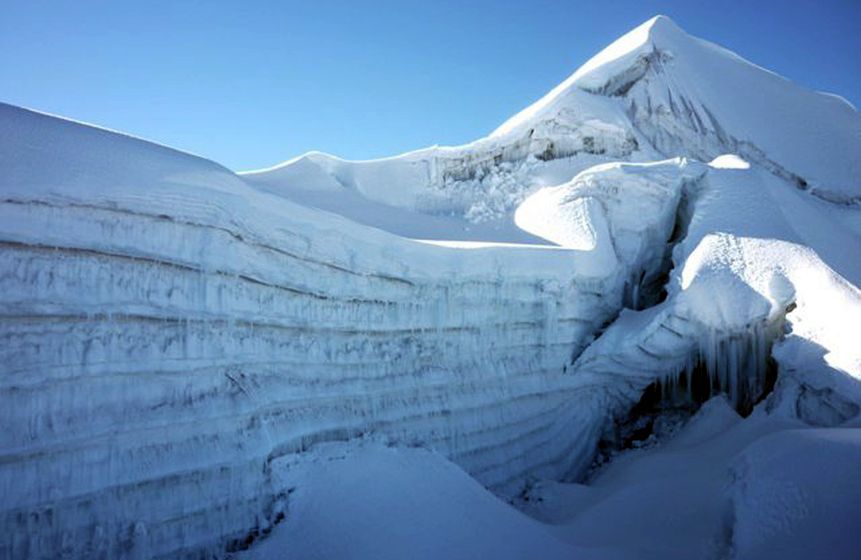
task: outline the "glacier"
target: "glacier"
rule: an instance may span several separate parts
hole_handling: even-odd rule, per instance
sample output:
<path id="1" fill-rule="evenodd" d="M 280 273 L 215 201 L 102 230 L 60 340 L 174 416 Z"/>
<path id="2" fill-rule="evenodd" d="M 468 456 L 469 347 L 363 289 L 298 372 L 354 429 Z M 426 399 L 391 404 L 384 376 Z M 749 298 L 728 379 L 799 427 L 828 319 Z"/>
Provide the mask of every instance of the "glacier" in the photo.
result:
<path id="1" fill-rule="evenodd" d="M 787 483 L 818 487 L 798 453 L 820 453 L 851 490 L 851 466 L 857 467 L 861 402 L 861 167 L 861 115 L 838 98 L 805 90 L 712 44 L 690 36 L 660 15 L 617 40 L 543 98 L 483 138 L 464 146 L 434 147 L 380 160 L 353 162 L 315 151 L 264 170 L 235 173 L 213 162 L 124 134 L 0 103 L 0 419 L 1 557 L 221 557 L 247 549 L 252 556 L 296 539 L 314 516 L 309 487 L 336 505 L 340 495 L 323 489 L 346 471 L 378 468 L 399 487 L 415 486 L 423 465 L 471 500 L 464 507 L 522 533 L 553 556 L 627 557 L 614 533 L 601 543 L 584 538 L 583 515 L 551 544 L 541 525 L 507 509 L 486 491 L 514 501 L 530 492 L 569 497 L 567 513 L 605 480 L 625 480 L 650 458 L 612 464 L 594 487 L 582 486 L 600 449 L 626 446 L 624 428 L 655 392 L 658 412 L 686 406 L 693 415 L 676 440 L 645 454 L 680 453 L 693 465 L 703 431 L 729 426 L 740 435 L 721 444 L 720 468 L 736 477 L 721 511 L 709 513 L 718 553 L 757 558 L 771 536 L 759 530 L 757 500 L 769 491 L 768 472 L 786 455 L 793 457 Z M 827 503 L 806 509 L 819 515 L 810 532 L 836 515 Z M 494 546 L 490 537 L 484 553 L 522 555 L 526 549 Z M 724 491 L 701 473 L 690 479 L 716 496 Z M 560 522 L 560 515 L 520 504 L 529 515 Z M 334 558 L 344 548 L 294 553 Z M 834 507 L 852 513 L 852 504 L 834 498 Z M 354 493 L 362 478 L 336 487 Z M 351 457 L 342 469 L 319 466 Z"/>

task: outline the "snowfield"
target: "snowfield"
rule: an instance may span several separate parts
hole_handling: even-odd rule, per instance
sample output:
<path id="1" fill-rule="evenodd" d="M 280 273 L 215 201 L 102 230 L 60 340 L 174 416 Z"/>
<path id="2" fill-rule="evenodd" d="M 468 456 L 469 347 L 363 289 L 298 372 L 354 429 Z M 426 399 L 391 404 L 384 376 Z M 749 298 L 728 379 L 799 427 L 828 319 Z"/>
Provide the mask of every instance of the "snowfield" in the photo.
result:
<path id="1" fill-rule="evenodd" d="M 858 558 L 861 541 L 861 334 L 861 115 L 838 97 L 810 92 L 711 43 L 694 38 L 660 15 L 622 37 L 544 97 L 486 137 L 459 147 L 435 147 L 381 160 L 352 162 L 314 151 L 269 169 L 238 174 L 207 160 L 127 135 L 0 103 L 0 426 L 0 557 L 483 558 Z"/>

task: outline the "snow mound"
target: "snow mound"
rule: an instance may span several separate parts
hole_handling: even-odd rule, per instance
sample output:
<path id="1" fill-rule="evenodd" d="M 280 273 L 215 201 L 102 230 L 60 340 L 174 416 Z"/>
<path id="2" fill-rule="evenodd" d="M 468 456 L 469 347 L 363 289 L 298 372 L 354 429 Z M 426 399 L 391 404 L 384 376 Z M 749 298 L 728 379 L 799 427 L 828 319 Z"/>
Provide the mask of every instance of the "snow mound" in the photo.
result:
<path id="1" fill-rule="evenodd" d="M 861 543 L 853 525 L 858 518 L 861 489 L 857 480 L 859 429 L 810 429 L 799 422 L 756 413 L 742 420 L 721 396 L 711 400 L 667 442 L 651 448 L 626 450 L 603 468 L 589 486 L 541 481 L 532 486 L 527 502 L 519 504 L 528 514 L 548 522 L 553 534 L 574 546 L 604 546 L 619 543 L 639 558 L 673 559 L 706 558 L 814 558 L 826 551 L 830 558 L 854 558 Z"/>
<path id="2" fill-rule="evenodd" d="M 734 517 L 732 540 L 735 557 L 741 559 L 805 559 L 819 556 L 826 550 L 829 558 L 850 560 L 857 557 L 861 541 L 857 529 L 857 521 L 861 515 L 861 482 L 857 476 L 858 466 L 861 462 L 861 429 L 830 429 L 785 431 L 763 438 L 745 450 L 736 460 L 732 468 L 733 479 L 731 487 Z"/>
<path id="3" fill-rule="evenodd" d="M 150 190 L 175 191 L 191 194 L 212 191 L 224 193 L 249 190 L 233 173 L 220 165 L 196 156 L 113 131 L 5 104 L 0 102 L 0 122 L 4 123 L 0 137 L 0 166 L 3 170 L 3 192 L 35 196 L 63 196 L 73 194 L 82 198 L 109 192 L 127 191 L 144 197 Z"/>
<path id="4" fill-rule="evenodd" d="M 598 240 L 606 241 L 621 263 L 634 268 L 643 268 L 643 262 L 660 261 L 663 246 L 672 233 L 683 184 L 696 181 L 706 172 L 702 167 L 680 159 L 663 162 L 644 164 L 625 164 L 617 163 L 595 166 L 579 174 L 569 183 L 539 190 L 519 206 L 515 214 L 515 221 L 521 229 L 562 246 L 598 250 Z"/>
<path id="5" fill-rule="evenodd" d="M 625 558 L 629 556 L 608 548 L 596 550 L 580 549 L 558 540 L 542 525 L 510 507 L 478 484 L 464 472 L 435 453 L 420 449 L 396 449 L 367 444 L 359 446 L 333 446 L 317 448 L 307 457 L 288 466 L 275 465 L 287 488 L 294 488 L 287 519 L 268 538 L 238 557 L 245 559 L 336 559 L 351 558 L 398 559 L 464 559 L 485 558 L 506 559 L 545 558 Z"/>
<path id="6" fill-rule="evenodd" d="M 750 164 L 740 157 L 734 154 L 724 154 L 713 159 L 709 164 L 712 167 L 722 169 L 750 169 Z"/>

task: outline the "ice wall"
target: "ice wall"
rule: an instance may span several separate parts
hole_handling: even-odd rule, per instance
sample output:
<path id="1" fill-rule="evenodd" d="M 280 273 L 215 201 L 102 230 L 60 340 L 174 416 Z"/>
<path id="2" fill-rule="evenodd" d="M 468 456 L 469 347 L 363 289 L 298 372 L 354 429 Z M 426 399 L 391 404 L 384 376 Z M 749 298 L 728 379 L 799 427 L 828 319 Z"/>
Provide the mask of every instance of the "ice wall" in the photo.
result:
<path id="1" fill-rule="evenodd" d="M 557 478 L 588 459 L 581 449 L 597 437 L 595 415 L 601 406 L 601 388 L 577 386 L 566 370 L 572 357 L 621 306 L 627 266 L 604 235 L 597 250 L 572 247 L 493 247 L 457 249 L 413 242 L 257 192 L 221 166 L 136 139 L 3 105 L 0 112 L 7 134 L 0 138 L 0 167 L 4 168 L 0 214 L 0 385 L 0 493 L 0 555 L 12 557 L 166 557 L 181 554 L 222 554 L 283 517 L 289 491 L 270 480 L 269 464 L 321 442 L 371 436 L 401 444 L 430 446 L 442 452 L 487 486 L 503 493 L 515 491 L 528 473 Z"/>

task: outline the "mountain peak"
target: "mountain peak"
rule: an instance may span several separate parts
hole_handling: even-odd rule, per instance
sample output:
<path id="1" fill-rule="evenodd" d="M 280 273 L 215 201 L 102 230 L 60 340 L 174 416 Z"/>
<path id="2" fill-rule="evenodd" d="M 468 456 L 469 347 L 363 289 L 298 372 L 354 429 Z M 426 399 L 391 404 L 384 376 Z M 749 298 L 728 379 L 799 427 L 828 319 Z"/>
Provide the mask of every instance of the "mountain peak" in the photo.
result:
<path id="1" fill-rule="evenodd" d="M 671 50 L 691 38 L 667 16 L 657 15 L 627 33 L 609 45 L 585 63 L 569 78 L 570 83 L 587 90 L 597 89 L 607 81 L 608 77 L 618 73 L 631 65 L 632 61 L 642 54 L 658 50 Z"/>
<path id="2" fill-rule="evenodd" d="M 605 111 L 594 111 L 596 96 L 617 105 L 636 130 L 663 156 L 686 155 L 707 161 L 723 153 L 734 153 L 829 201 L 852 204 L 861 201 L 857 185 L 861 164 L 855 156 L 861 139 L 861 121 L 857 112 L 842 101 L 804 89 L 722 47 L 687 34 L 668 17 L 657 15 L 628 32 L 596 54 L 548 94 L 504 123 L 491 136 L 517 135 L 546 123 L 571 123 L 571 114 L 581 120 L 603 118 L 614 124 L 616 118 Z M 823 163 L 836 160 L 847 162 L 840 167 Z"/>
<path id="3" fill-rule="evenodd" d="M 642 24 L 638 27 L 646 28 L 650 35 L 657 33 L 680 33 L 684 34 L 685 33 L 670 17 L 660 14 L 653 17 Z"/>
<path id="4" fill-rule="evenodd" d="M 491 134 L 495 136 L 505 134 L 542 112 L 574 87 L 589 91 L 598 89 L 608 81 L 609 77 L 618 74 L 631 65 L 631 61 L 641 54 L 658 49 L 671 49 L 673 45 L 677 45 L 690 38 L 672 19 L 664 15 L 656 15 L 620 37 L 591 58 L 564 81 L 535 103 L 512 117 Z"/>

